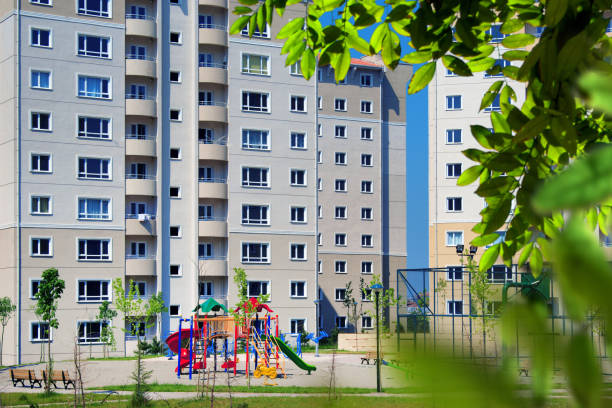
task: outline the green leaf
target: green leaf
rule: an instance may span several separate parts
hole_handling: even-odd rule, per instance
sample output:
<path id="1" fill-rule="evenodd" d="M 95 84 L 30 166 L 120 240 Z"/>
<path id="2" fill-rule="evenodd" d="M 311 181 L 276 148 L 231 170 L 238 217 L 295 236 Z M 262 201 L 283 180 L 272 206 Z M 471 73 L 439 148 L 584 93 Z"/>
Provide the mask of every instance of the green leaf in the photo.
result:
<path id="1" fill-rule="evenodd" d="M 252 9 L 248 7 L 242 6 L 238 6 L 234 8 L 233 13 L 233 14 L 238 15 L 248 14 L 252 12 Z"/>
<path id="2" fill-rule="evenodd" d="M 504 52 L 503 55 L 502 55 L 504 59 L 509 61 L 520 60 L 522 61 L 526 59 L 529 54 L 529 52 L 524 50 L 511 50 Z"/>
<path id="3" fill-rule="evenodd" d="M 485 168 L 481 165 L 477 165 L 469 168 L 461 173 L 461 174 L 457 181 L 457 186 L 465 186 L 470 184 L 474 182 L 480 175 Z"/>
<path id="4" fill-rule="evenodd" d="M 529 261 L 530 270 L 532 274 L 537 279 L 541 273 L 543 266 L 543 259 L 542 254 L 539 248 L 534 247 L 530 254 Z"/>
<path id="5" fill-rule="evenodd" d="M 491 131 L 483 126 L 479 125 L 471 125 L 470 128 L 473 136 L 480 145 L 488 149 L 492 149 L 493 145 L 489 141 L 492 135 Z"/>
<path id="6" fill-rule="evenodd" d="M 568 0 L 554 0 L 552 1 L 547 1 L 545 10 L 544 21 L 545 25 L 549 27 L 553 27 L 559 23 L 565 14 L 568 6 Z"/>
<path id="7" fill-rule="evenodd" d="M 491 121 L 494 129 L 496 133 L 500 133 L 511 134 L 512 132 L 511 128 L 509 124 L 504 117 L 498 112 L 492 112 L 491 115 Z"/>
<path id="8" fill-rule="evenodd" d="M 301 59 L 301 69 L 304 76 L 306 80 L 309 80 L 313 75 L 316 68 L 316 59 L 313 52 L 311 48 L 307 48 L 304 52 Z"/>
<path id="9" fill-rule="evenodd" d="M 432 52 L 430 51 L 415 51 L 402 57 L 401 60 L 410 64 L 418 64 L 430 61 L 432 58 Z"/>
<path id="10" fill-rule="evenodd" d="M 522 48 L 527 46 L 533 44 L 535 40 L 534 36 L 530 34 L 523 33 L 521 34 L 514 34 L 504 38 L 502 41 L 502 45 L 507 48 Z"/>
<path id="11" fill-rule="evenodd" d="M 505 176 L 499 176 L 487 180 L 478 187 L 476 194 L 482 197 L 488 197 L 498 195 L 502 195 L 508 192 L 515 183 L 515 179 L 513 177 Z"/>
<path id="12" fill-rule="evenodd" d="M 495 63 L 495 59 L 488 57 L 483 57 L 485 58 L 480 58 L 472 60 L 467 63 L 468 66 L 472 72 L 480 72 L 485 71 L 492 67 Z"/>
<path id="13" fill-rule="evenodd" d="M 495 263 L 499 255 L 501 245 L 499 243 L 490 247 L 485 251 L 480 260 L 479 265 L 479 270 L 482 272 L 489 270 Z"/>
<path id="14" fill-rule="evenodd" d="M 522 168 L 522 163 L 518 160 L 514 154 L 506 152 L 502 152 L 493 155 L 483 163 L 484 167 L 496 171 L 505 172 L 509 172 L 517 168 Z"/>
<path id="15" fill-rule="evenodd" d="M 499 93 L 502 86 L 503 86 L 504 82 L 503 80 L 498 80 L 492 84 L 482 98 L 479 110 L 480 111 L 489 106 L 490 106 L 493 101 Z"/>
<path id="16" fill-rule="evenodd" d="M 485 246 L 494 242 L 498 239 L 499 239 L 500 235 L 496 233 L 490 233 L 492 234 L 487 234 L 479 236 L 473 239 L 470 243 L 472 245 L 480 247 Z"/>
<path id="17" fill-rule="evenodd" d="M 521 143 L 533 138 L 539 135 L 548 125 L 550 121 L 550 117 L 544 113 L 539 115 L 532 119 L 523 126 L 517 133 L 513 140 L 514 143 Z"/>
<path id="18" fill-rule="evenodd" d="M 571 336 L 567 351 L 564 353 L 566 357 L 566 370 L 568 377 L 568 385 L 572 392 L 572 394 L 579 406 L 584 407 L 594 407 L 601 406 L 601 399 L 602 377 L 601 368 L 594 353 L 591 337 L 584 333 L 579 333 Z M 555 3 L 555 1 L 550 1 L 546 4 Z"/>
<path id="19" fill-rule="evenodd" d="M 230 30 L 229 29 L 230 34 L 236 34 L 238 33 L 245 27 L 249 20 L 250 16 L 243 16 L 239 18 L 231 25 Z"/>
<path id="20" fill-rule="evenodd" d="M 384 37 L 383 42 L 383 47 L 381 53 L 384 64 L 393 69 L 396 67 L 399 62 L 400 56 L 398 52 L 401 48 L 401 47 L 398 48 L 395 43 L 394 38 L 395 33 L 390 32 Z"/>
<path id="21" fill-rule="evenodd" d="M 513 197 L 511 194 L 506 194 L 494 205 L 490 205 L 483 210 L 483 222 L 485 222 L 486 226 L 484 230 L 484 234 L 492 233 L 496 231 L 505 224 L 510 213 Z"/>
<path id="22" fill-rule="evenodd" d="M 546 213 L 559 210 L 585 208 L 601 202 L 612 196 L 612 183 L 610 178 L 612 173 L 612 146 L 606 146 L 597 149 L 591 153 L 582 157 L 571 164 L 568 169 L 548 180 L 535 194 L 533 198 L 533 205 L 535 210 L 541 213 Z"/>
<path id="23" fill-rule="evenodd" d="M 471 76 L 472 73 L 466 63 L 460 59 L 456 57 L 449 55 L 444 55 L 442 58 L 442 62 L 446 68 L 460 76 Z"/>
<path id="24" fill-rule="evenodd" d="M 349 49 L 345 47 L 342 53 L 341 53 L 337 62 L 334 67 L 335 77 L 336 82 L 339 82 L 346 77 L 346 75 L 350 67 L 351 58 Z"/>
<path id="25" fill-rule="evenodd" d="M 612 76 L 610 73 L 594 72 L 588 72 L 580 77 L 578 83 L 589 95 L 591 104 L 597 109 L 599 109 L 609 114 L 612 114 Z"/>
<path id="26" fill-rule="evenodd" d="M 334 10 L 344 3 L 344 0 L 320 0 L 315 3 L 323 12 L 326 12 Z"/>
<path id="27" fill-rule="evenodd" d="M 380 24 L 374 31 L 370 39 L 370 46 L 372 47 L 373 53 L 377 53 L 381 51 L 384 37 L 388 34 L 389 29 L 387 24 Z"/>
<path id="28" fill-rule="evenodd" d="M 504 34 L 511 34 L 520 30 L 524 27 L 525 23 L 519 19 L 507 19 L 502 25 L 500 31 Z"/>
<path id="29" fill-rule="evenodd" d="M 411 79 L 408 89 L 408 94 L 413 94 L 425 88 L 434 76 L 436 68 L 436 63 L 437 62 L 433 61 L 422 66 L 416 71 Z"/>
<path id="30" fill-rule="evenodd" d="M 285 25 L 278 33 L 276 38 L 280 39 L 284 39 L 289 37 L 297 31 L 302 29 L 304 25 L 304 18 L 300 17 L 292 20 Z"/>
<path id="31" fill-rule="evenodd" d="M 598 217 L 598 212 L 596 208 L 592 207 L 587 211 L 586 218 L 589 229 L 593 231 L 597 225 Z"/>
<path id="32" fill-rule="evenodd" d="M 602 234 L 607 236 L 609 235 L 608 230 L 608 217 L 605 215 L 603 210 L 601 210 L 598 215 L 597 223 Z"/>
<path id="33" fill-rule="evenodd" d="M 534 243 L 532 242 L 525 246 L 521 252 L 520 257 L 519 255 L 518 267 L 521 268 L 529 258 L 532 251 L 534 247 Z"/>

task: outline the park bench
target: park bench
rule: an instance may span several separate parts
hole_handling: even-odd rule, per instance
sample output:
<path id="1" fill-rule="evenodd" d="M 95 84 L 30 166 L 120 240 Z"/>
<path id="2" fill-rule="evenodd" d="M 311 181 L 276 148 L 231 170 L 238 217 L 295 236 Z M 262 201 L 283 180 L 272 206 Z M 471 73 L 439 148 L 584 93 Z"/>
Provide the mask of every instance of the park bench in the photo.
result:
<path id="1" fill-rule="evenodd" d="M 51 375 L 50 382 L 57 389 L 58 387 L 56 382 L 60 382 L 63 383 L 64 389 L 68 389 L 69 385 L 71 385 L 75 388 L 74 380 L 71 379 L 69 374 L 67 370 L 53 370 Z M 43 369 L 42 373 L 44 382 L 48 381 L 47 380 L 47 371 Z"/>
<path id="2" fill-rule="evenodd" d="M 365 361 L 368 365 L 370 364 L 370 360 L 372 360 L 375 365 L 377 361 L 376 354 L 376 352 L 370 351 L 365 353 L 367 354 L 361 358 L 361 363 L 362 365 Z M 383 356 L 381 352 L 381 360 Z"/>
<path id="3" fill-rule="evenodd" d="M 11 381 L 13 382 L 13 386 L 16 387 L 19 382 L 24 387 L 28 386 L 33 389 L 35 384 L 42 388 L 42 380 L 36 377 L 34 370 L 26 369 L 10 369 L 11 377 Z M 28 381 L 29 383 L 27 386 L 24 381 Z"/>

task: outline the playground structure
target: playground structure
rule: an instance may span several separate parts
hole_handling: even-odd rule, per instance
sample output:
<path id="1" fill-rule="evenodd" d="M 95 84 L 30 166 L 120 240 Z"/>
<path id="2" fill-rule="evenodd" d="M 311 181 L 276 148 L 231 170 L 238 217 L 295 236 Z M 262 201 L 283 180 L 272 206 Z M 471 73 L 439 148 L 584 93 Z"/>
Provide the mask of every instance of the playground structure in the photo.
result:
<path id="1" fill-rule="evenodd" d="M 194 371 L 207 370 L 207 358 L 210 354 L 214 357 L 213 368 L 217 372 L 217 358 L 220 352 L 223 358 L 221 368 L 226 371 L 233 370 L 234 377 L 238 374 L 239 354 L 238 342 L 245 341 L 245 360 L 244 371 L 247 378 L 251 375 L 250 364 L 251 356 L 253 356 L 255 369 L 252 374 L 255 378 L 266 377 L 273 379 L 280 375 L 286 377 L 285 366 L 285 356 L 302 369 L 309 373 L 317 368 L 306 363 L 281 339 L 280 335 L 278 315 L 272 315 L 273 311 L 267 305 L 258 303 L 255 298 L 251 298 L 235 310 L 236 317 L 228 315 L 228 309 L 211 298 L 194 309 L 194 315 L 188 319 L 181 318 L 179 322 L 179 330 L 167 337 L 166 342 L 170 350 L 178 356 L 176 372 L 179 379 L 183 369 L 188 367 L 190 380 Z M 255 311 L 254 317 L 249 317 L 246 310 Z M 222 315 L 208 315 L 212 312 L 222 312 L 226 313 Z M 183 328 L 182 322 L 189 322 L 189 328 Z M 218 342 L 223 346 L 218 351 Z"/>

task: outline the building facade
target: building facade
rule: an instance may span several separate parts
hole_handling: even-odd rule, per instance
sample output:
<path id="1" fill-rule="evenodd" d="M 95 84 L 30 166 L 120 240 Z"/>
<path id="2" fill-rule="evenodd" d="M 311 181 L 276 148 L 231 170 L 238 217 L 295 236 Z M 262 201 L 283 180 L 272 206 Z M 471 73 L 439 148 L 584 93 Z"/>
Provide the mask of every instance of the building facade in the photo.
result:
<path id="1" fill-rule="evenodd" d="M 385 284 L 394 287 L 392 271 L 405 265 L 405 148 L 405 86 L 412 72 L 408 65 L 389 73 L 377 59 L 354 60 L 345 84 L 334 84 L 332 71 L 324 68 L 306 82 L 297 65 L 286 67 L 276 32 L 294 16 L 290 12 L 262 33 L 229 35 L 235 3 L 222 0 L 106 0 L 66 2 L 57 0 L 10 0 L 0 5 L 0 72 L 8 85 L 0 90 L 0 113 L 6 124 L 0 132 L 0 154 L 3 160 L 0 241 L 4 244 L 0 268 L 5 277 L 0 296 L 10 296 L 19 309 L 7 327 L 3 357 L 10 362 L 38 361 L 43 344 L 51 341 L 54 358 L 70 357 L 75 343 L 101 354 L 98 308 L 104 299 L 113 303 L 112 280 L 134 281 L 143 298 L 162 292 L 167 309 L 151 328 L 137 327 L 140 337 L 164 337 L 178 328 L 179 317 L 188 317 L 200 300 L 213 297 L 231 307 L 237 303 L 234 267 L 246 269 L 250 297 L 266 293 L 285 333 L 314 332 L 319 328 L 343 327 L 343 307 L 337 292 L 350 280 L 358 289 L 360 279 L 380 274 Z M 34 313 L 37 285 L 44 270 L 56 266 L 67 285 L 58 307 L 59 329 L 48 330 Z M 117 339 L 116 354 L 130 353 L 135 345 L 119 317 L 110 323 Z M 372 324 L 365 318 L 358 327 L 366 329 Z"/>

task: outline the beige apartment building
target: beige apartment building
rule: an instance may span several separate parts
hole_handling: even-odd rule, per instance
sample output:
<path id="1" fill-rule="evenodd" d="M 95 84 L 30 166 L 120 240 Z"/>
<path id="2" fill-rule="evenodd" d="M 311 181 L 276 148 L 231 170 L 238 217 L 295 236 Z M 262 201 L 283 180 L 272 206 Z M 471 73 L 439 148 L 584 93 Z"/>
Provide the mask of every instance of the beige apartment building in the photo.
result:
<path id="1" fill-rule="evenodd" d="M 296 65 L 287 67 L 275 34 L 293 16 L 290 12 L 262 33 L 229 35 L 235 3 L 222 0 L 7 0 L 0 5 L 0 74 L 7 85 L 0 88 L 0 116 L 5 124 L 0 131 L 1 178 L 0 271 L 5 276 L 0 296 L 9 296 L 19 307 L 5 334 L 4 357 L 9 363 L 37 361 L 48 340 L 55 358 L 69 358 L 76 342 L 93 355 L 101 353 L 100 330 L 107 323 L 114 328 L 117 356 L 133 351 L 136 338 L 124 335 L 122 319 L 101 323 L 96 317 L 102 300 L 113 302 L 112 279 L 134 280 L 143 298 L 161 291 L 168 309 L 151 328 L 136 327 L 142 339 L 166 338 L 200 301 L 212 297 L 232 307 L 237 302 L 233 268 L 245 268 L 249 281 L 248 295 L 270 294 L 270 306 L 280 317 L 281 331 L 290 334 L 345 326 L 340 290 L 350 281 L 358 288 L 360 278 L 380 274 L 385 284 L 394 287 L 394 270 L 406 264 L 405 86 L 411 74 L 411 66 L 402 66 L 390 73 L 375 59 L 355 59 L 345 83 L 335 85 L 332 72 L 325 67 L 307 82 Z M 43 270 L 55 266 L 67 285 L 58 309 L 59 329 L 48 330 L 34 313 L 37 286 Z M 365 330 L 373 324 L 364 317 L 359 326 Z"/>

